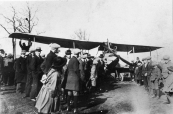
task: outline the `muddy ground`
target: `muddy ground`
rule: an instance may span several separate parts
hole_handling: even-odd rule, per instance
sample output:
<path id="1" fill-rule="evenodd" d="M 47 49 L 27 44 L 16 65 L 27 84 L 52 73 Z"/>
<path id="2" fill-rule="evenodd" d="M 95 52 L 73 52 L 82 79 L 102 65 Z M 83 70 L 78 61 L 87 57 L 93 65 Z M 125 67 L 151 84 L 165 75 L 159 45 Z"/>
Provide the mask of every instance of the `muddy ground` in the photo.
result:
<path id="1" fill-rule="evenodd" d="M 134 82 L 125 81 L 127 82 L 122 82 L 107 84 L 104 85 L 104 90 L 108 90 L 106 91 L 102 91 L 98 94 L 94 96 L 90 97 L 89 96 L 89 95 L 80 97 L 79 105 L 79 109 L 81 114 L 173 114 L 173 105 L 167 104 L 163 104 L 165 97 L 163 94 L 159 100 L 155 98 L 151 98 L 151 97 L 145 90 L 143 86 L 139 86 Z M 32 101 L 28 98 L 22 99 L 23 95 L 15 93 L 14 87 L 2 87 L 2 89 L 7 89 L 3 91 L 1 91 L 0 100 L 0 114 L 37 114 L 37 111 L 34 106 L 35 102 Z M 63 105 L 62 109 L 64 109 L 63 113 L 66 114 L 72 114 L 72 112 L 68 112 L 68 113 L 65 111 L 66 105 Z"/>

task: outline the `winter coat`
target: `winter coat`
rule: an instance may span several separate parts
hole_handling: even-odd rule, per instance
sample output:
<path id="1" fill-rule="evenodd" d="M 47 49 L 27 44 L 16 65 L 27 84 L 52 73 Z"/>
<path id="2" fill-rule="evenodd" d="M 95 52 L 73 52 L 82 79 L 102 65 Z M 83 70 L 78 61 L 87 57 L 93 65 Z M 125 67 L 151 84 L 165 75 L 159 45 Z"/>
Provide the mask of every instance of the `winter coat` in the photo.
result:
<path id="1" fill-rule="evenodd" d="M 4 64 L 3 60 L 3 57 L 1 55 L 0 58 L 0 76 L 3 72 Z"/>
<path id="2" fill-rule="evenodd" d="M 161 70 L 157 67 L 155 68 L 153 68 L 151 74 L 150 80 L 151 84 L 151 88 L 154 89 L 159 89 L 159 82 L 161 78 Z"/>
<path id="3" fill-rule="evenodd" d="M 57 98 L 60 94 L 61 88 L 60 86 L 61 82 L 61 76 L 60 72 L 52 68 L 51 68 L 47 75 L 47 78 L 40 91 L 38 95 L 36 100 L 36 104 L 35 106 L 38 110 L 38 112 L 43 113 L 49 113 L 54 112 L 59 109 L 55 109 L 54 105 L 58 104 L 58 102 Z"/>
<path id="4" fill-rule="evenodd" d="M 159 64 L 159 68 L 161 68 L 162 75 L 163 79 L 166 79 L 168 76 L 169 75 L 167 67 L 172 66 L 173 66 L 173 64 L 170 60 L 168 63 L 161 63 Z"/>
<path id="5" fill-rule="evenodd" d="M 80 58 L 79 61 L 79 65 L 80 77 L 81 81 L 85 81 L 85 71 L 84 70 L 85 64 Z"/>
<path id="6" fill-rule="evenodd" d="M 96 81 L 97 83 L 96 79 L 97 81 L 97 64 L 93 64 L 91 70 L 91 74 L 90 78 L 91 80 L 91 84 L 92 86 L 96 86 Z"/>
<path id="7" fill-rule="evenodd" d="M 40 67 L 41 67 L 41 68 L 45 75 L 46 74 L 47 74 L 52 65 L 54 58 L 57 57 L 56 54 L 51 51 L 50 52 L 47 56 L 43 63 L 42 63 Z"/>
<path id="8" fill-rule="evenodd" d="M 21 82 L 25 83 L 26 82 L 27 70 L 26 62 L 26 58 L 20 57 L 15 61 L 14 67 L 15 73 L 15 80 L 17 83 L 21 83 Z"/>
<path id="9" fill-rule="evenodd" d="M 67 74 L 67 78 L 66 89 L 68 90 L 79 91 L 80 87 L 80 79 L 79 66 L 79 62 L 77 58 L 73 56 L 70 60 L 68 64 L 67 71 L 68 69 Z"/>
<path id="10" fill-rule="evenodd" d="M 163 92 L 173 92 L 173 72 L 169 72 L 169 74 L 167 78 L 166 77 L 165 81 L 163 89 Z"/>

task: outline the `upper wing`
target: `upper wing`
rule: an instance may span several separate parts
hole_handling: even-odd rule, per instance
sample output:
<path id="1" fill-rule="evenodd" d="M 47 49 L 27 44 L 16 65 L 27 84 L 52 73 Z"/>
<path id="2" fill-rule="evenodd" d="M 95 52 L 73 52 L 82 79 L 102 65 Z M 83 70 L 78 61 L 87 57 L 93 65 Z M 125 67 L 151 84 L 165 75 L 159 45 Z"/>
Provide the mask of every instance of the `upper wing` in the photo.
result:
<path id="1" fill-rule="evenodd" d="M 9 35 L 10 38 L 25 39 L 37 42 L 47 44 L 53 43 L 57 43 L 62 47 L 67 48 L 71 48 L 75 47 L 76 48 L 89 50 L 98 46 L 102 44 L 103 43 L 98 42 L 84 41 L 76 40 L 61 38 L 50 37 L 44 36 L 35 35 L 22 33 L 13 33 Z"/>
<path id="2" fill-rule="evenodd" d="M 114 46 L 118 47 L 117 48 L 117 51 L 123 52 L 127 52 L 131 51 L 131 53 L 135 53 L 148 52 L 156 50 L 162 48 L 162 47 L 151 46 L 137 45 L 123 44 L 121 44 L 111 43 L 112 48 Z M 104 50 L 104 48 L 102 44 L 99 49 L 100 50 Z"/>
<path id="3" fill-rule="evenodd" d="M 9 35 L 10 38 L 25 39 L 31 39 L 29 40 L 33 41 L 46 44 L 54 43 L 58 43 L 61 47 L 68 48 L 75 48 L 73 47 L 81 49 L 89 50 L 96 47 L 100 46 L 99 49 L 100 50 L 104 50 L 104 44 L 106 44 L 102 42 L 98 42 L 86 41 L 76 40 L 61 38 L 51 37 L 35 35 L 23 33 L 13 33 Z M 129 52 L 130 50 L 134 50 L 134 53 L 147 52 L 153 51 L 157 49 L 162 48 L 162 47 L 149 46 L 137 45 L 121 44 L 112 43 L 111 42 L 112 46 L 117 46 L 117 51 L 125 52 Z"/>

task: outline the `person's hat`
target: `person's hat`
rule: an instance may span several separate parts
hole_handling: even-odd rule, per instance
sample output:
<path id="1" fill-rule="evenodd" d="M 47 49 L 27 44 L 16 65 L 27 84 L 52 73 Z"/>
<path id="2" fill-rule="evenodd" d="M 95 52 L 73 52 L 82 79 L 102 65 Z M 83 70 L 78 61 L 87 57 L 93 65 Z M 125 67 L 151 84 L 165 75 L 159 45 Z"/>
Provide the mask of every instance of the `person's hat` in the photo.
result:
<path id="1" fill-rule="evenodd" d="M 26 50 L 22 50 L 21 53 L 22 54 L 26 54 Z"/>
<path id="2" fill-rule="evenodd" d="M 60 45 L 55 43 L 52 43 L 48 45 L 52 48 L 50 49 L 57 49 L 61 47 Z"/>
<path id="3" fill-rule="evenodd" d="M 32 48 L 31 47 L 29 52 L 31 53 L 35 52 L 35 49 Z"/>
<path id="4" fill-rule="evenodd" d="M 158 62 L 154 61 L 153 60 L 151 64 L 153 67 L 158 65 Z"/>
<path id="5" fill-rule="evenodd" d="M 146 58 L 142 58 L 142 61 L 146 60 Z"/>
<path id="6" fill-rule="evenodd" d="M 62 67 L 66 64 L 67 60 L 66 58 L 59 57 L 55 57 L 53 61 L 53 62 L 52 66 L 57 68 L 61 68 Z"/>
<path id="7" fill-rule="evenodd" d="M 100 54 L 99 58 L 104 58 L 104 55 L 102 54 Z"/>
<path id="8" fill-rule="evenodd" d="M 168 70 L 172 72 L 173 72 L 173 66 L 171 66 L 167 67 Z"/>
<path id="9" fill-rule="evenodd" d="M 76 55 L 80 53 L 81 51 L 78 49 L 74 49 L 73 52 L 74 55 Z"/>
<path id="10" fill-rule="evenodd" d="M 72 55 L 71 50 L 66 50 L 65 54 L 67 55 L 71 55 L 71 53 Z"/>
<path id="11" fill-rule="evenodd" d="M 41 54 L 41 57 L 45 57 L 45 54 Z"/>
<path id="12" fill-rule="evenodd" d="M 170 60 L 170 57 L 168 55 L 164 55 L 163 58 L 163 60 Z"/>
<path id="13" fill-rule="evenodd" d="M 89 53 L 87 57 L 88 58 L 94 58 L 94 56 L 91 56 Z"/>
<path id="14" fill-rule="evenodd" d="M 13 56 L 10 52 L 7 56 L 9 58 L 13 58 Z"/>
<path id="15" fill-rule="evenodd" d="M 38 47 L 34 50 L 40 52 L 42 51 L 41 48 L 41 47 Z"/>
<path id="16" fill-rule="evenodd" d="M 149 57 L 146 57 L 146 60 L 151 60 L 151 56 L 147 56 Z"/>
<path id="17" fill-rule="evenodd" d="M 0 49 L 0 52 L 4 54 L 6 52 L 2 49 Z"/>
<path id="18" fill-rule="evenodd" d="M 87 54 L 82 54 L 81 57 L 82 58 L 84 59 L 87 58 Z"/>

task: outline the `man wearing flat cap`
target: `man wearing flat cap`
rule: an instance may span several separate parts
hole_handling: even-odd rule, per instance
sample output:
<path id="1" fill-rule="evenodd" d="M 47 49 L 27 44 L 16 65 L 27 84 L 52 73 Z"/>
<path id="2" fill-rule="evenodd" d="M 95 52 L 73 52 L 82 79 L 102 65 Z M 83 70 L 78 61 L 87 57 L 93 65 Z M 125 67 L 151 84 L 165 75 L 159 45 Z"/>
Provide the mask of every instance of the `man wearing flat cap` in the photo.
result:
<path id="1" fill-rule="evenodd" d="M 42 69 L 41 71 L 40 65 L 42 64 L 43 60 L 41 56 L 40 57 L 41 51 L 42 51 L 40 47 L 37 47 L 35 50 L 35 55 L 32 59 L 32 64 L 33 62 L 32 67 L 32 78 L 33 78 L 31 91 L 30 96 L 31 99 L 35 100 L 36 97 L 42 85 L 42 83 L 40 81 L 43 74 Z"/>
<path id="2" fill-rule="evenodd" d="M 153 68 L 151 72 L 150 82 L 152 95 L 154 95 L 151 97 L 157 97 L 158 100 L 160 97 L 159 82 L 161 78 L 161 71 L 158 67 L 158 63 L 156 61 L 152 61 L 152 66 Z"/>
<path id="3" fill-rule="evenodd" d="M 63 67 L 62 80 L 61 86 L 62 94 L 62 100 L 64 101 L 65 100 L 65 96 L 67 96 L 67 93 L 65 89 L 67 78 L 67 67 L 69 62 L 71 58 L 71 54 L 72 54 L 70 49 L 69 49 L 65 51 L 65 55 L 64 58 L 66 58 L 67 62 L 66 63 Z"/>
<path id="4" fill-rule="evenodd" d="M 105 64 L 104 59 L 103 61 L 104 55 L 102 54 L 100 54 L 98 64 L 97 63 L 98 67 L 97 71 L 98 73 L 98 87 L 102 87 L 101 86 L 103 83 L 105 75 L 105 69 L 104 71 Z M 101 88 L 100 89 L 101 91 Z"/>
<path id="5" fill-rule="evenodd" d="M 173 93 L 173 66 L 169 66 L 168 68 L 167 66 L 167 69 L 169 73 L 168 77 L 165 79 L 165 81 L 164 86 L 162 91 L 165 93 L 166 97 L 164 104 L 172 104 L 172 102 L 171 98 L 172 100 L 170 92 L 171 93 Z"/>
<path id="6" fill-rule="evenodd" d="M 152 94 L 151 89 L 151 80 L 150 80 L 152 69 L 153 69 L 152 64 L 151 56 L 149 56 L 145 59 L 147 59 L 147 75 L 148 87 L 150 94 Z"/>
<path id="7" fill-rule="evenodd" d="M 15 80 L 17 84 L 16 91 L 16 93 L 23 93 L 24 91 L 24 89 L 26 81 L 27 70 L 25 54 L 27 52 L 24 50 L 22 50 L 20 57 L 17 59 L 14 65 L 15 73 Z"/>
<path id="8" fill-rule="evenodd" d="M 86 80 L 87 81 L 89 81 L 91 69 L 93 62 L 92 57 L 89 53 L 85 54 L 87 55 L 85 68 Z"/>
<path id="9" fill-rule="evenodd" d="M 33 79 L 32 72 L 33 63 L 33 59 L 35 55 L 35 49 L 31 48 L 33 49 L 30 49 L 29 53 L 26 58 L 27 70 L 27 77 L 25 89 L 25 96 L 24 94 L 23 98 L 30 97 L 31 87 Z"/>
<path id="10" fill-rule="evenodd" d="M 86 83 L 86 76 L 85 78 L 86 74 L 85 76 L 85 69 L 84 71 L 86 63 L 87 54 L 82 54 L 80 58 L 78 59 L 79 61 L 79 67 L 80 73 L 81 87 L 81 91 L 83 94 L 85 90 L 86 92 L 86 85 L 85 87 Z"/>
<path id="11" fill-rule="evenodd" d="M 72 96 L 73 93 L 74 99 L 74 113 L 77 113 L 78 111 L 77 103 L 78 101 L 78 95 L 80 88 L 80 78 L 79 67 L 79 63 L 78 58 L 80 54 L 80 50 L 78 49 L 74 49 L 73 52 L 73 56 L 70 60 L 68 64 L 68 68 L 67 66 L 68 71 L 67 75 L 66 90 L 68 91 L 67 104 L 67 111 L 71 110 L 70 109 L 70 100 Z"/>
<path id="12" fill-rule="evenodd" d="M 4 50 L 2 49 L 0 49 L 0 87 L 1 85 L 3 77 L 3 71 L 4 65 L 3 58 Z M 0 89 L 1 89 L 2 88 L 0 88 Z"/>
<path id="13" fill-rule="evenodd" d="M 142 72 L 142 78 L 144 82 L 144 86 L 147 91 L 149 91 L 148 85 L 147 74 L 147 63 L 148 65 L 147 60 L 146 58 L 143 58 Z"/>
<path id="14" fill-rule="evenodd" d="M 162 79 L 163 87 L 165 87 L 167 78 L 168 78 L 169 74 L 169 72 L 168 67 L 173 66 L 173 63 L 171 61 L 169 56 L 168 55 L 164 55 L 162 61 L 161 63 L 160 61 L 159 68 L 161 68 L 162 74 L 161 72 L 162 76 Z M 166 99 L 165 103 L 167 104 L 168 102 Z"/>
<path id="15" fill-rule="evenodd" d="M 168 55 L 164 55 L 166 56 L 163 56 L 162 62 L 160 62 L 159 67 L 160 67 L 162 71 L 163 83 L 164 81 L 168 76 L 169 73 L 167 67 L 173 66 L 173 63 L 171 61 L 169 56 Z"/>
<path id="16" fill-rule="evenodd" d="M 57 57 L 57 54 L 54 53 L 59 53 L 60 52 L 59 47 L 60 49 L 60 45 L 55 43 L 52 43 L 49 45 L 51 49 L 50 50 L 50 51 L 45 60 L 41 65 L 41 68 L 45 75 L 46 73 L 47 75 L 48 70 L 51 68 L 53 61 L 54 58 Z"/>

